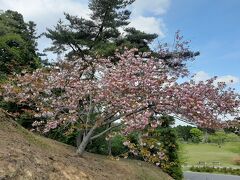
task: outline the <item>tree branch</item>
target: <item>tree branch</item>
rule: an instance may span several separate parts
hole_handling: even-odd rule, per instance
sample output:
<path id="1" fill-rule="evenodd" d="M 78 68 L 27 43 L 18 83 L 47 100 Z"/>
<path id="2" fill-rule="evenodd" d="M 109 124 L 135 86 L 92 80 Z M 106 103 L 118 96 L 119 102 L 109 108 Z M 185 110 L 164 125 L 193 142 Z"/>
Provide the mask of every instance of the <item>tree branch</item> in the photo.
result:
<path id="1" fill-rule="evenodd" d="M 108 128 L 100 133 L 92 137 L 91 136 L 91 140 L 93 140 L 103 135 L 113 129 L 119 127 L 123 125 L 121 124 L 121 123 L 114 126 L 112 126 Z"/>
<path id="2" fill-rule="evenodd" d="M 104 16 L 103 20 L 100 27 L 98 32 L 93 42 L 95 43 L 96 42 L 103 31 L 104 26 L 106 19 L 108 11 L 109 10 L 106 10 Z M 92 44 L 89 49 L 90 51 L 94 46 L 95 44 Z"/>
<path id="3" fill-rule="evenodd" d="M 155 105 L 150 105 L 145 107 L 140 108 L 128 113 L 124 113 L 120 115 L 115 117 L 115 118 L 109 120 L 110 121 L 104 122 L 105 121 L 108 120 L 109 119 L 109 117 L 105 119 L 104 120 L 103 122 L 105 123 L 101 124 L 102 125 L 106 125 L 110 123 L 112 123 L 118 120 L 123 117 L 127 117 L 136 113 L 140 112 L 149 108 Z"/>
<path id="4" fill-rule="evenodd" d="M 90 117 L 92 113 L 93 108 L 92 101 L 92 97 L 90 92 L 89 99 L 89 110 L 87 114 L 87 121 L 86 119 L 85 127 L 88 127 L 88 124 L 90 120 Z"/>

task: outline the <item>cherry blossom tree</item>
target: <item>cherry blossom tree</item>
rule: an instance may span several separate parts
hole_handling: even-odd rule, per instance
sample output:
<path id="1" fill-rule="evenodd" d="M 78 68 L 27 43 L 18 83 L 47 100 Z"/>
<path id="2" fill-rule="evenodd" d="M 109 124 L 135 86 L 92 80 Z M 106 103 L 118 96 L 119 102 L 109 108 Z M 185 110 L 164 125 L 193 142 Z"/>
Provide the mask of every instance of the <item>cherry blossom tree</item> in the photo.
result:
<path id="1" fill-rule="evenodd" d="M 35 117 L 43 118 L 43 121 L 37 121 L 33 123 L 33 126 L 44 133 L 60 126 L 65 126 L 79 124 L 81 125 L 79 130 L 83 130 L 83 137 L 80 144 L 77 149 L 77 152 L 82 155 L 89 141 L 100 136 L 114 128 L 121 126 L 123 133 L 127 133 L 137 130 L 144 129 L 149 123 L 150 117 L 154 115 L 171 115 L 177 117 L 182 120 L 204 127 L 220 127 L 222 119 L 226 116 L 231 115 L 236 117 L 239 113 L 239 95 L 233 92 L 232 89 L 226 89 L 225 83 L 214 83 L 216 77 L 210 79 L 205 82 L 197 82 L 191 81 L 182 83 L 178 83 L 178 78 L 189 76 L 189 72 L 186 65 L 187 61 L 193 56 L 181 41 L 179 37 L 175 49 L 172 53 L 167 47 L 161 47 L 159 53 L 140 53 L 137 49 L 125 50 L 125 52 L 116 52 L 117 61 L 112 62 L 112 58 L 103 58 L 99 57 L 95 58 L 89 56 L 79 59 L 69 61 L 63 60 L 59 62 L 54 66 L 39 69 L 32 73 L 28 73 L 24 75 L 18 75 L 12 79 L 12 83 L 4 84 L 2 94 L 7 101 L 13 101 L 19 103 L 28 103 L 34 110 L 32 111 Z M 108 128 L 99 134 L 94 135 L 95 130 L 102 126 L 107 126 Z M 162 122 L 156 121 L 152 121 L 151 126 L 156 127 Z"/>

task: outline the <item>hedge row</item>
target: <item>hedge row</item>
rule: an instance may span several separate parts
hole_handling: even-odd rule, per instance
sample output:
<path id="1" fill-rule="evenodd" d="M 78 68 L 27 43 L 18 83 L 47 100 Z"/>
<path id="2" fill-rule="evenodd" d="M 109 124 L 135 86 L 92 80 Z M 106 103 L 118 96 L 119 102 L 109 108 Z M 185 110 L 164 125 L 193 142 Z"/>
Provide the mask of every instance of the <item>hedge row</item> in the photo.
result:
<path id="1" fill-rule="evenodd" d="M 199 172 L 205 172 L 214 173 L 212 172 L 217 173 L 230 174 L 235 175 L 239 175 L 240 177 L 240 169 L 238 169 L 227 167 L 215 167 L 203 166 L 205 167 L 192 166 L 190 169 L 190 171 Z"/>

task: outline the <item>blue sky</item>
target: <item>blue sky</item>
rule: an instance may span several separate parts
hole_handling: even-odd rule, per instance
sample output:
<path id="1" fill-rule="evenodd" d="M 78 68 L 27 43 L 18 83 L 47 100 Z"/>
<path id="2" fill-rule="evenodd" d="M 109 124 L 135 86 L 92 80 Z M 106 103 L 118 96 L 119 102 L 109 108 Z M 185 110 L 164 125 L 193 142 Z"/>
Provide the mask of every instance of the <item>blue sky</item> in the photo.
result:
<path id="1" fill-rule="evenodd" d="M 191 71 L 197 74 L 195 80 L 204 80 L 216 75 L 219 76 L 218 81 L 226 81 L 229 85 L 230 79 L 234 80 L 233 86 L 240 92 L 240 73 L 239 69 L 240 65 L 240 26 L 238 23 L 240 16 L 240 0 L 146 0 L 136 0 L 136 2 L 130 7 L 132 11 L 131 22 L 130 26 L 134 26 L 138 29 L 151 33 L 158 33 L 161 41 L 173 42 L 174 34 L 178 29 L 187 40 L 191 40 L 191 50 L 200 51 L 201 55 L 197 57 L 195 62 L 189 64 Z M 18 11 L 23 14 L 25 20 L 34 20 L 37 24 L 38 32 L 41 33 L 45 31 L 47 27 L 54 27 L 59 18 L 63 18 L 63 12 L 68 12 L 71 14 L 85 17 L 89 17 L 89 11 L 87 7 L 88 0 L 4 0 L 0 0 L 0 9 L 10 9 Z M 41 50 L 50 46 L 50 41 L 44 38 L 39 41 L 39 49 Z M 49 57 L 55 57 L 51 55 Z"/>
<path id="2" fill-rule="evenodd" d="M 198 73 L 200 70 L 204 76 L 204 72 L 210 76 L 218 75 L 219 76 L 224 76 L 230 75 L 239 78 L 240 76 L 240 29 L 239 21 L 240 15 L 240 0 L 173 0 L 167 12 L 162 17 L 166 26 L 166 39 L 170 41 L 176 29 L 181 31 L 184 37 L 191 40 L 191 46 L 193 50 L 198 50 L 202 53 L 196 60 L 195 62 L 190 65 L 192 71 Z M 239 82 L 234 85 L 239 91 Z"/>

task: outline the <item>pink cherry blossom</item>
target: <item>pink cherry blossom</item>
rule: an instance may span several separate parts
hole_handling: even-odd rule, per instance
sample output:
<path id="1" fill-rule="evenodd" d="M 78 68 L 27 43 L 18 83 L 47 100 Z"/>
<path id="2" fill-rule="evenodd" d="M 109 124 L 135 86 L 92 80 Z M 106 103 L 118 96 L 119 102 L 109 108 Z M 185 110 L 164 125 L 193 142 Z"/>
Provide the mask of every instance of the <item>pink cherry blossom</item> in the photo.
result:
<path id="1" fill-rule="evenodd" d="M 139 53 L 136 49 L 126 50 L 124 53 L 116 52 L 117 63 L 112 63 L 110 58 L 97 58 L 87 57 L 84 59 L 68 60 L 62 60 L 52 67 L 46 67 L 24 75 L 17 75 L 15 78 L 11 79 L 13 83 L 9 83 L 2 86 L 4 90 L 2 93 L 6 100 L 16 102 L 20 104 L 24 102 L 35 108 L 34 112 L 37 117 L 43 117 L 48 119 L 42 131 L 46 132 L 59 126 L 68 124 L 81 123 L 87 134 L 93 128 L 113 123 L 117 121 L 121 123 L 125 133 L 144 128 L 149 123 L 149 119 L 153 114 L 166 115 L 171 115 L 187 122 L 195 124 L 204 127 L 220 127 L 223 123 L 224 117 L 233 116 L 239 116 L 239 107 L 240 103 L 239 96 L 231 89 L 226 89 L 226 84 L 222 83 L 214 84 L 216 77 L 203 82 L 195 82 L 192 80 L 188 82 L 178 83 L 179 78 L 188 76 L 190 73 L 187 68 L 186 64 L 188 59 L 181 56 L 186 50 L 183 45 L 177 44 L 176 51 L 172 54 L 179 53 L 170 62 L 152 55 Z M 164 47 L 157 53 L 162 57 L 170 51 Z M 162 122 L 152 122 L 151 127 L 156 127 Z M 95 114 L 93 120 L 91 114 Z"/>

